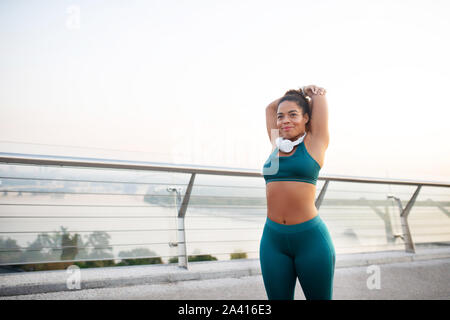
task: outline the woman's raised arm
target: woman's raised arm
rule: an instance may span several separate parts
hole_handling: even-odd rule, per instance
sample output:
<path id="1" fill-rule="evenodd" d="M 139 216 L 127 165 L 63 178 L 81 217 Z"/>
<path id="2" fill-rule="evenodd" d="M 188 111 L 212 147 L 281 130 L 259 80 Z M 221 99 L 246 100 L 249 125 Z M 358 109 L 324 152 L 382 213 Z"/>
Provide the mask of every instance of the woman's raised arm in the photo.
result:
<path id="1" fill-rule="evenodd" d="M 311 100 L 310 104 L 311 108 L 311 112 L 310 129 L 312 137 L 322 145 L 326 147 L 328 146 L 329 142 L 328 114 L 328 107 L 326 98 L 324 94 L 310 94 Z"/>
<path id="2" fill-rule="evenodd" d="M 277 115 L 276 115 L 279 102 L 281 99 L 280 97 L 269 104 L 266 108 L 266 124 L 269 138 L 272 144 L 274 144 L 277 137 L 273 136 L 272 138 L 271 132 L 273 129 L 277 129 Z"/>

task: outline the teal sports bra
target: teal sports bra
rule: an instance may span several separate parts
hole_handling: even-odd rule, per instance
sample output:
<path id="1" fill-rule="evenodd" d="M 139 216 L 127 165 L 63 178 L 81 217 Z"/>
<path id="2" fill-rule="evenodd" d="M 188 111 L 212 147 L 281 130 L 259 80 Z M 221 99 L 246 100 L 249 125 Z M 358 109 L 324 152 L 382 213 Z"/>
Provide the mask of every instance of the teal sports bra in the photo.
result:
<path id="1" fill-rule="evenodd" d="M 293 154 L 289 156 L 283 156 L 279 157 L 278 154 L 279 149 L 277 146 L 263 165 L 263 174 L 266 184 L 273 181 L 298 181 L 310 183 L 316 185 L 317 179 L 321 168 L 317 161 L 307 152 L 305 145 L 303 140 L 296 148 Z"/>

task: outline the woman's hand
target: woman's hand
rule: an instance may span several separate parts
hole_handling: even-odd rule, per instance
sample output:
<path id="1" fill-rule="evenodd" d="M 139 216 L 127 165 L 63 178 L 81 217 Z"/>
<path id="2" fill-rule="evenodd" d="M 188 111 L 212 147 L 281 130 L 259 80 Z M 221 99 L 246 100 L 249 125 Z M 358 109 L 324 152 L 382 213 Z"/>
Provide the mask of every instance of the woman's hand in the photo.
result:
<path id="1" fill-rule="evenodd" d="M 314 95 L 324 95 L 326 94 L 326 90 L 323 88 L 314 85 L 310 85 L 308 86 L 304 86 L 302 89 L 305 95 L 309 96 L 310 97 Z"/>

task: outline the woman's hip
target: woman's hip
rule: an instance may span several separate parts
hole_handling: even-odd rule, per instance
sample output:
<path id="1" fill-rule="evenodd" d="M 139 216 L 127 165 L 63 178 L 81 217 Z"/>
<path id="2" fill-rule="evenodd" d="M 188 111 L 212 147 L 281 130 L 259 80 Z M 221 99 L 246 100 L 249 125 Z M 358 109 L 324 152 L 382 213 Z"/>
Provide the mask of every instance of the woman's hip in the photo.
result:
<path id="1" fill-rule="evenodd" d="M 319 215 L 307 221 L 298 224 L 286 225 L 278 223 L 267 218 L 264 228 L 260 246 L 260 251 L 265 249 L 270 250 L 278 250 L 293 257 L 304 254 L 312 251 L 320 253 L 322 251 L 326 251 L 334 258 L 335 252 L 333 242 L 327 227 Z"/>

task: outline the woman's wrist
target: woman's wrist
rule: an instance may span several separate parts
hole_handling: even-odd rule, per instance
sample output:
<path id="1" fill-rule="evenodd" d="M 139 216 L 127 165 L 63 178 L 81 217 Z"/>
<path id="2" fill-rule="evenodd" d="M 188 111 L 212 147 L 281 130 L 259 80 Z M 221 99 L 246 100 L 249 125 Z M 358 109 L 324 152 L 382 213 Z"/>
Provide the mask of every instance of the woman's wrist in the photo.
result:
<path id="1" fill-rule="evenodd" d="M 312 99 L 318 96 L 323 96 L 326 94 L 326 90 L 324 88 L 316 87 L 311 88 L 310 86 L 306 86 L 302 87 L 302 92 L 305 94 L 303 95 L 311 99 Z M 308 90 L 309 92 L 311 94 L 308 94 Z"/>
<path id="2" fill-rule="evenodd" d="M 311 90 L 310 89 L 308 94 L 307 86 L 303 86 L 302 89 L 303 95 L 308 98 L 311 99 L 313 99 L 311 98 L 315 95 L 313 91 Z"/>

